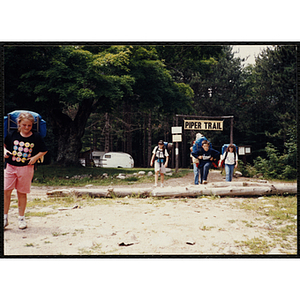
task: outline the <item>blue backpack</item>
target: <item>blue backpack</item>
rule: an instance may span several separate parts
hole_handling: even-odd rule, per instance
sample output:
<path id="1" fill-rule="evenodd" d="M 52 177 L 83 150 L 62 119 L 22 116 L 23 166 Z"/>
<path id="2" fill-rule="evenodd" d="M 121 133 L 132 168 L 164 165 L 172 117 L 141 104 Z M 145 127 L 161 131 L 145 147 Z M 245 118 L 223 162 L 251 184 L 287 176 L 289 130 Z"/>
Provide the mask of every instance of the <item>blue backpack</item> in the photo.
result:
<path id="1" fill-rule="evenodd" d="M 46 135 L 47 130 L 46 127 L 46 121 L 42 119 L 42 117 L 37 113 L 30 111 L 21 110 L 18 110 L 8 113 L 8 115 L 4 117 L 4 138 L 5 138 L 10 130 L 15 130 L 19 127 L 17 122 L 19 114 L 23 112 L 27 112 L 31 114 L 34 118 L 35 121 L 32 129 L 40 134 L 43 139 Z"/>
<path id="2" fill-rule="evenodd" d="M 206 140 L 207 141 L 210 143 L 209 148 L 212 149 L 212 145 L 209 140 L 208 141 L 206 137 L 201 137 L 201 138 L 196 140 L 194 145 L 193 146 L 193 152 L 195 152 L 199 150 L 202 146 L 202 142 Z"/>
<path id="3" fill-rule="evenodd" d="M 222 147 L 222 156 L 224 154 L 227 149 L 227 148 L 230 144 L 224 144 Z M 233 145 L 236 147 L 236 153 L 238 153 L 238 148 L 235 144 L 231 144 Z"/>

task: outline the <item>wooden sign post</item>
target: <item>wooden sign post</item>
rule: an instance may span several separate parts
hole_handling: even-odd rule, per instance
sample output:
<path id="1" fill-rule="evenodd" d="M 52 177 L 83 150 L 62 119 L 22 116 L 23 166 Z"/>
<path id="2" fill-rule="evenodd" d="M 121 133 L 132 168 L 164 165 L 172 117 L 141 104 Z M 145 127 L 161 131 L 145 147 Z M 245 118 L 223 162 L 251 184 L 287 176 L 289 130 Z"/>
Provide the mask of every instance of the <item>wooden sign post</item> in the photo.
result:
<path id="1" fill-rule="evenodd" d="M 173 128 L 177 128 L 173 130 L 179 130 L 178 123 L 178 119 L 179 117 L 186 118 L 190 118 L 189 119 L 188 119 L 184 119 L 184 124 L 183 129 L 186 130 L 203 130 L 201 131 L 208 130 L 223 130 L 223 123 L 224 119 L 229 119 L 231 120 L 230 125 L 230 143 L 233 144 L 233 122 L 234 116 L 207 116 L 185 115 L 181 115 L 177 114 L 176 117 L 176 127 L 171 127 Z M 175 151 L 175 173 L 179 172 L 178 171 L 179 163 L 179 152 L 178 143 L 175 138 L 174 142 L 176 142 Z M 190 119 L 191 118 L 193 118 L 195 119 Z"/>

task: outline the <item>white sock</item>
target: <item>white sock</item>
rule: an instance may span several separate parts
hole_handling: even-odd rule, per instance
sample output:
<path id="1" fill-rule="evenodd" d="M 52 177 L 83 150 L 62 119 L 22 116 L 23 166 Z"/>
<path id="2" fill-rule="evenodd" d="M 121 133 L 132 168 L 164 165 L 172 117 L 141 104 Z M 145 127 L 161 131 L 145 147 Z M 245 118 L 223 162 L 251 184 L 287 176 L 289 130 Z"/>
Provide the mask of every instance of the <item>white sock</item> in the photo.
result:
<path id="1" fill-rule="evenodd" d="M 25 218 L 25 216 L 19 216 L 18 219 L 20 220 L 24 220 Z"/>
<path id="2" fill-rule="evenodd" d="M 8 218 L 8 214 L 4 214 L 4 219 L 7 219 Z"/>

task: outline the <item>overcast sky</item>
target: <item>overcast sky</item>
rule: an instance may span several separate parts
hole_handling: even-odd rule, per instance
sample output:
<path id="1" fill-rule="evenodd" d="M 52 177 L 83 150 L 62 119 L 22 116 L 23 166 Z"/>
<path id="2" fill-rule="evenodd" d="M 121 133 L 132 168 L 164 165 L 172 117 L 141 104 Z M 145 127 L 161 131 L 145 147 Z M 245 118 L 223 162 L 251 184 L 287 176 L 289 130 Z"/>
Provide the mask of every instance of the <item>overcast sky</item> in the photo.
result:
<path id="1" fill-rule="evenodd" d="M 235 56 L 243 58 L 249 57 L 245 63 L 246 64 L 254 64 L 255 62 L 255 57 L 258 56 L 259 52 L 260 54 L 264 48 L 269 47 L 266 45 L 234 45 L 233 48 L 233 52 L 239 52 L 235 54 Z"/>

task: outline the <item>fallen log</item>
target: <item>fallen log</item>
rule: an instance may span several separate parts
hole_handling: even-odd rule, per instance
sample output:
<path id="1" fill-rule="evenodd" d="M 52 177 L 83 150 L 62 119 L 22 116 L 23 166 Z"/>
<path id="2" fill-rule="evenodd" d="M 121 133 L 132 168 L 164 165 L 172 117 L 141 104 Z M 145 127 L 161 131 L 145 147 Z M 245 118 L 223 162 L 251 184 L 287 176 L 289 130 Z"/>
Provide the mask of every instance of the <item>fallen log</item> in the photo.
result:
<path id="1" fill-rule="evenodd" d="M 97 188 L 93 189 L 76 188 L 72 189 L 64 189 L 48 191 L 47 195 L 51 197 L 61 197 L 72 196 L 81 197 L 85 195 L 85 196 L 96 197 L 102 197 L 109 198 L 118 197 L 135 196 L 139 198 L 140 197 L 146 197 L 150 196 L 153 189 L 151 188 L 142 188 L 144 189 L 138 188 Z"/>
<path id="2" fill-rule="evenodd" d="M 236 186 L 265 186 L 270 184 L 268 182 L 260 183 L 262 182 L 250 181 L 234 181 L 228 182 L 224 181 L 226 182 L 216 182 L 208 183 L 207 186 L 221 187 Z"/>
<path id="3" fill-rule="evenodd" d="M 280 183 L 273 185 L 275 189 L 275 193 L 272 194 L 286 194 L 284 193 L 291 194 L 297 194 L 297 184 L 291 184 Z"/>
<path id="4" fill-rule="evenodd" d="M 268 186 L 260 187 L 261 186 L 253 187 L 234 186 L 220 187 L 202 187 L 195 187 L 185 188 L 179 187 L 175 189 L 174 188 L 170 189 L 156 189 L 152 192 L 152 196 L 161 197 L 192 197 L 204 195 L 209 196 L 215 195 L 216 196 L 254 196 L 258 195 L 258 196 L 270 194 L 272 193 L 272 187 Z"/>
<path id="5" fill-rule="evenodd" d="M 213 195 L 224 197 L 225 196 L 260 196 L 264 195 L 289 194 L 297 194 L 297 184 L 284 184 L 280 183 L 272 184 L 249 182 L 220 182 L 218 183 L 212 183 L 205 185 L 191 185 L 184 187 L 142 188 L 115 188 L 111 187 L 101 188 L 95 188 L 89 189 L 83 188 L 65 189 L 48 191 L 47 195 L 51 197 L 64 197 L 72 195 L 79 197 L 86 195 L 92 197 L 102 197 L 107 198 L 133 196 L 137 198 L 144 197 L 194 197 L 204 195 L 206 196 Z"/>

